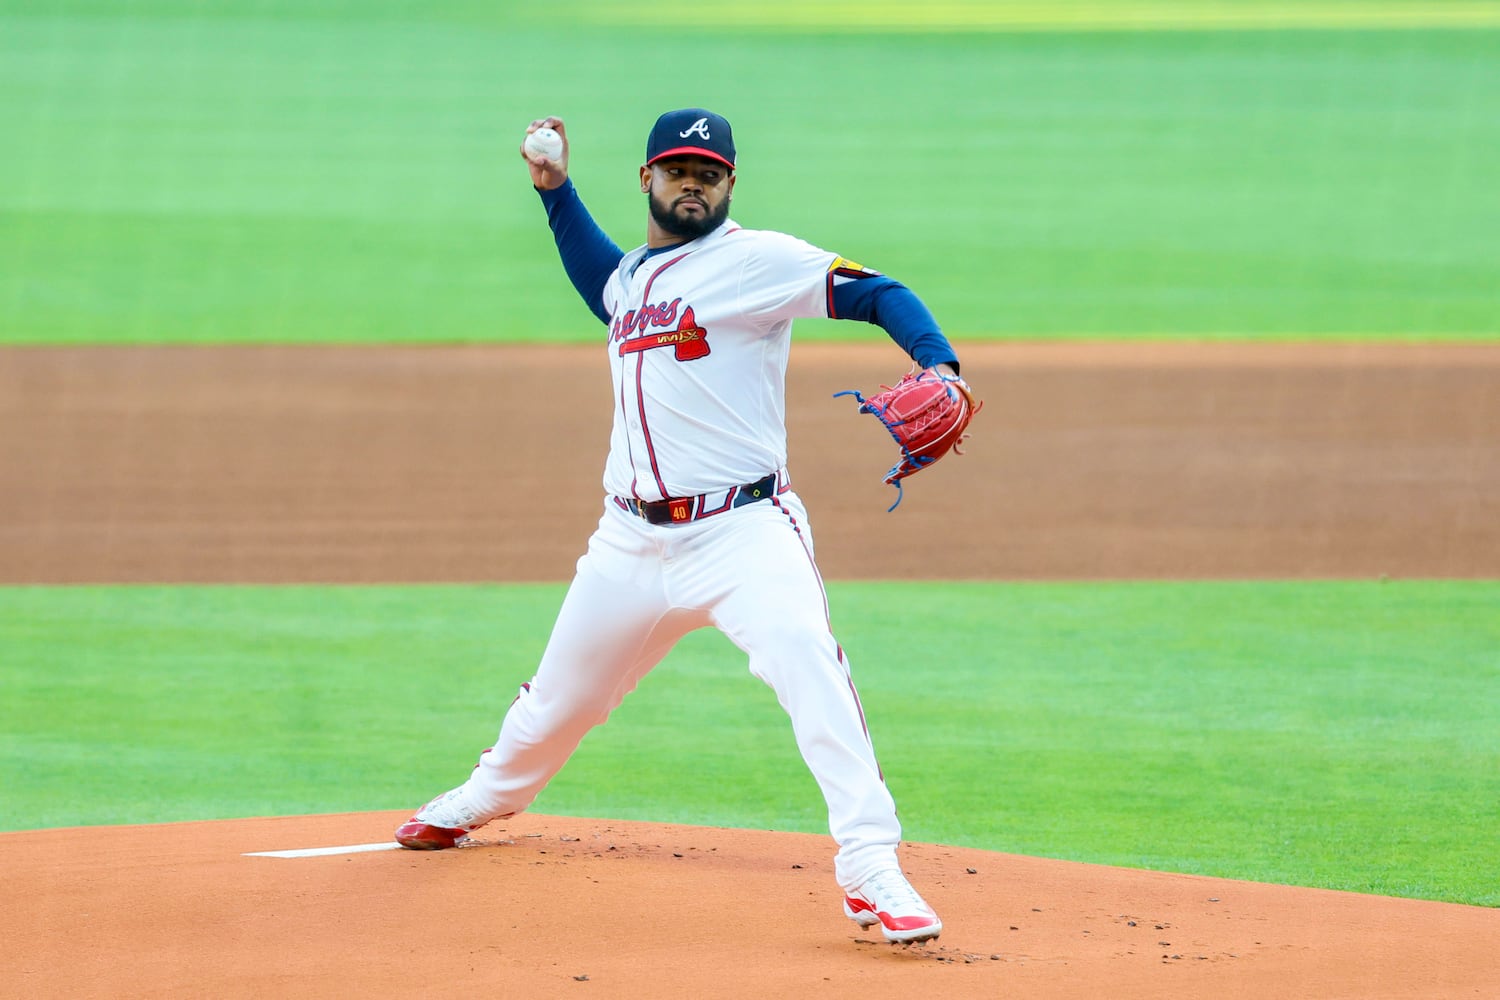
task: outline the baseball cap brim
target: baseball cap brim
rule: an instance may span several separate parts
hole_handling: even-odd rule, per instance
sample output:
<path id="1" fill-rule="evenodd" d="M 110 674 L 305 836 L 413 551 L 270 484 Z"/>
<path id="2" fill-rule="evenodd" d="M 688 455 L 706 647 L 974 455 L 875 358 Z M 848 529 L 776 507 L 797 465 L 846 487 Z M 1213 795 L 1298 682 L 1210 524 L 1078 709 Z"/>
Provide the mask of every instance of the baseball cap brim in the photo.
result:
<path id="1" fill-rule="evenodd" d="M 731 169 L 735 169 L 735 164 L 710 150 L 694 146 L 683 146 L 669 149 L 659 153 L 646 162 L 648 166 L 660 160 L 677 156 L 696 156 L 720 162 Z"/>

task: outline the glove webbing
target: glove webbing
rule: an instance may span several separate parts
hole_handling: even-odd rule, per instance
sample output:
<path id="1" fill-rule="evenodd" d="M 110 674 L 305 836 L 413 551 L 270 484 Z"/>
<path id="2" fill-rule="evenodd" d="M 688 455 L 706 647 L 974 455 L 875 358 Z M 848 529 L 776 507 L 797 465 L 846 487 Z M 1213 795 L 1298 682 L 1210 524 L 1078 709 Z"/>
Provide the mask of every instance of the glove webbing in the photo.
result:
<path id="1" fill-rule="evenodd" d="M 846 390 L 833 394 L 833 398 L 849 395 L 853 395 L 860 404 L 860 412 L 873 414 L 890 431 L 902 453 L 902 460 L 890 468 L 887 473 L 887 479 L 899 472 L 904 464 L 909 463 L 918 469 L 937 460 L 931 456 L 921 456 L 913 454 L 894 432 L 894 428 L 901 426 L 908 421 L 889 419 L 886 414 L 886 408 L 869 401 L 857 390 Z M 904 497 L 902 481 L 906 477 L 900 477 L 892 484 L 898 491 L 897 500 L 888 508 L 887 513 L 894 511 Z"/>

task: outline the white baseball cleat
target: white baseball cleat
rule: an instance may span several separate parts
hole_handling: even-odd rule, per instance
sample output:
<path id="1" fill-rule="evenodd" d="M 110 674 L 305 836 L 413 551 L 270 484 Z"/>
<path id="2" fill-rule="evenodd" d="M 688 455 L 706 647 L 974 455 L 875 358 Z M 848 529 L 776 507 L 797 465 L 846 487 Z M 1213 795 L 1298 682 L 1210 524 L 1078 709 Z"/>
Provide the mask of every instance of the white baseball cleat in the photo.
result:
<path id="1" fill-rule="evenodd" d="M 396 830 L 395 840 L 405 848 L 417 850 L 438 850 L 456 847 L 468 838 L 468 834 L 489 822 L 462 802 L 462 786 L 437 797 L 422 808 L 414 817 Z"/>
<path id="2" fill-rule="evenodd" d="M 879 923 L 886 940 L 898 943 L 913 943 L 938 938 L 943 926 L 935 912 L 914 889 L 898 867 L 878 870 L 855 889 L 845 893 L 844 914 L 864 928 Z"/>

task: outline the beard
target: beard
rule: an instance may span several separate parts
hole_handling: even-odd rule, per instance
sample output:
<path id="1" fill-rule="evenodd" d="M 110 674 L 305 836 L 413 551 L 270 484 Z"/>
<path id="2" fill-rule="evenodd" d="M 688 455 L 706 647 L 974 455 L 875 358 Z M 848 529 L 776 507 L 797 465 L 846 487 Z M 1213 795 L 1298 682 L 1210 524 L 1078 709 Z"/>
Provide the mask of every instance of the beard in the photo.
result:
<path id="1" fill-rule="evenodd" d="M 720 226 L 727 218 L 731 199 L 727 196 L 718 206 L 700 215 L 678 215 L 674 204 L 670 206 L 659 201 L 654 192 L 647 194 L 652 218 L 661 229 L 669 234 L 691 240 L 704 236 Z"/>

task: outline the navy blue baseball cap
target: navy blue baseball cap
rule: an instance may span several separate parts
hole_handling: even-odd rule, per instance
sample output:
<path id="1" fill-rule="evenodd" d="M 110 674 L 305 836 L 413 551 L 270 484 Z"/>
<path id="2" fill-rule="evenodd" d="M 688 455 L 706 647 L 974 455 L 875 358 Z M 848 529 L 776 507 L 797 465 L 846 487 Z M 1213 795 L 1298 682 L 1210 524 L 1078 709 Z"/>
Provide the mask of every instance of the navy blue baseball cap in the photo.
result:
<path id="1" fill-rule="evenodd" d="M 646 165 L 671 156 L 694 155 L 707 157 L 718 161 L 733 169 L 736 155 L 731 129 L 727 119 L 703 108 L 688 108 L 667 112 L 659 117 L 648 136 L 646 151 Z"/>

